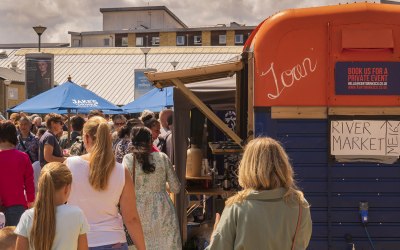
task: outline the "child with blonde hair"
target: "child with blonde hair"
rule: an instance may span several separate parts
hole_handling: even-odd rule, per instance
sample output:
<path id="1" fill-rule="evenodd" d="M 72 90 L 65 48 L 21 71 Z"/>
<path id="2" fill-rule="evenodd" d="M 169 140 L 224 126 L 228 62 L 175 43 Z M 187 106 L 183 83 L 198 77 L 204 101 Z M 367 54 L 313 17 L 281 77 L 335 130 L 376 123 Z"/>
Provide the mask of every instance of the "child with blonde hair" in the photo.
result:
<path id="1" fill-rule="evenodd" d="M 34 208 L 27 210 L 22 216 L 15 232 L 18 235 L 15 249 L 20 250 L 26 249 L 47 250 L 88 249 L 87 238 L 86 234 L 89 227 L 82 210 L 78 207 L 66 204 L 71 190 L 72 176 L 71 172 L 65 164 L 57 162 L 53 162 L 45 165 L 41 171 L 38 186 L 38 190 L 36 202 Z"/>
<path id="2" fill-rule="evenodd" d="M 14 232 L 15 228 L 15 226 L 8 226 L 1 229 L 0 230 L 0 249 L 5 250 L 14 250 L 15 248 L 17 236 Z"/>

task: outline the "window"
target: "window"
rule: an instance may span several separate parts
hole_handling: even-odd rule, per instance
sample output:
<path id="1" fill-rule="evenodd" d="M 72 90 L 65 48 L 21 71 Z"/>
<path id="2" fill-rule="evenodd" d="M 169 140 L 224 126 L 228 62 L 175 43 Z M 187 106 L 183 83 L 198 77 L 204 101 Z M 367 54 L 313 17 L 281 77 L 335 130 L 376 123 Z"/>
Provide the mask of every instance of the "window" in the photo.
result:
<path id="1" fill-rule="evenodd" d="M 8 99 L 11 100 L 18 100 L 18 88 L 10 87 L 8 87 Z"/>
<path id="2" fill-rule="evenodd" d="M 194 36 L 194 44 L 197 45 L 202 44 L 202 39 L 201 38 L 203 37 L 199 36 Z"/>
<path id="3" fill-rule="evenodd" d="M 160 38 L 158 37 L 152 37 L 152 45 L 154 46 L 158 46 L 160 42 Z"/>
<path id="4" fill-rule="evenodd" d="M 105 38 L 104 41 L 104 46 L 110 46 L 110 39 L 109 38 Z"/>
<path id="5" fill-rule="evenodd" d="M 219 44 L 226 44 L 226 35 L 219 35 Z"/>
<path id="6" fill-rule="evenodd" d="M 176 44 L 179 45 L 185 45 L 185 36 L 177 36 L 176 39 Z"/>
<path id="7" fill-rule="evenodd" d="M 127 47 L 128 45 L 128 37 L 122 37 L 121 46 L 123 47 Z"/>
<path id="8" fill-rule="evenodd" d="M 236 34 L 235 37 L 235 44 L 243 44 L 243 34 Z"/>
<path id="9" fill-rule="evenodd" d="M 71 46 L 76 47 L 80 47 L 80 40 L 78 39 L 74 39 L 73 41 L 73 45 Z"/>
<path id="10" fill-rule="evenodd" d="M 143 37 L 136 37 L 136 46 L 143 46 Z"/>

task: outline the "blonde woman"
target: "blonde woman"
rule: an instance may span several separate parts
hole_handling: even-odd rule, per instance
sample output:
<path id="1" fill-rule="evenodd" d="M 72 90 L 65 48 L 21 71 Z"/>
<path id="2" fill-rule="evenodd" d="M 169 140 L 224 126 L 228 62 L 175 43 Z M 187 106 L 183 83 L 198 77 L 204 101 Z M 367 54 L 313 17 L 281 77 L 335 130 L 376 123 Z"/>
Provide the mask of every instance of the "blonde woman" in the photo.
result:
<path id="1" fill-rule="evenodd" d="M 309 206 L 302 193 L 295 185 L 293 170 L 286 153 L 280 144 L 273 139 L 264 137 L 255 139 L 249 142 L 245 149 L 242 160 L 239 166 L 239 183 L 244 190 L 227 200 L 225 208 L 220 219 L 217 213 L 216 224 L 211 238 L 211 242 L 207 249 L 297 249 L 307 249 L 311 235 L 312 225 Z"/>
<path id="2" fill-rule="evenodd" d="M 81 156 L 70 157 L 65 161 L 71 171 L 74 179 L 70 197 L 68 203 L 79 206 L 84 212 L 88 220 L 90 227 L 88 234 L 89 249 L 94 250 L 110 249 L 117 250 L 123 250 L 127 249 L 125 233 L 123 227 L 123 222 L 135 244 L 136 248 L 140 250 L 145 249 L 144 239 L 141 224 L 135 204 L 136 200 L 133 182 L 127 169 L 115 161 L 112 145 L 109 127 L 107 121 L 103 118 L 98 116 L 94 116 L 85 123 L 83 130 L 83 142 L 88 153 Z M 118 204 L 120 207 L 122 219 L 118 211 Z"/>
<path id="3" fill-rule="evenodd" d="M 70 171 L 65 164 L 56 162 L 46 164 L 43 168 L 39 179 L 38 194 L 34 208 L 28 210 L 23 214 L 15 232 L 18 236 L 15 250 L 22 250 L 35 249 L 40 250 L 63 250 L 74 249 L 83 250 L 88 249 L 86 232 L 88 231 L 88 225 L 85 217 L 81 209 L 75 206 L 66 205 L 71 188 L 72 176 Z"/>

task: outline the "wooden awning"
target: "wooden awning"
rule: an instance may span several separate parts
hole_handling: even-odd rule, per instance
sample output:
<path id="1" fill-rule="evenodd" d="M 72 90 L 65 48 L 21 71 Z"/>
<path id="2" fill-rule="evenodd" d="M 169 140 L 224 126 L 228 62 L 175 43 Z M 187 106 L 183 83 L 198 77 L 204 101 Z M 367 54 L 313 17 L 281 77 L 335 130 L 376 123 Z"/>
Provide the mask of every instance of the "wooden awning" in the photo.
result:
<path id="1" fill-rule="evenodd" d="M 242 61 L 238 60 L 236 61 L 219 64 L 198 67 L 189 69 L 166 72 L 145 72 L 146 77 L 152 82 L 155 87 L 160 88 L 174 86 L 182 91 L 183 94 L 215 125 L 235 142 L 240 145 L 242 145 L 242 139 L 233 131 L 211 110 L 191 91 L 185 86 L 185 84 L 210 80 L 229 77 L 233 76 L 238 71 L 242 70 L 243 66 Z"/>
<path id="2" fill-rule="evenodd" d="M 243 67 L 243 63 L 239 60 L 235 61 L 221 64 L 210 65 L 187 69 L 183 70 L 179 70 L 166 72 L 154 72 L 152 71 L 148 72 L 144 72 L 147 77 L 157 88 L 161 88 L 171 86 L 176 86 L 171 79 L 177 79 L 184 84 L 186 84 L 194 82 L 198 82 L 216 79 L 229 77 L 233 76 L 236 72 L 241 70 Z"/>

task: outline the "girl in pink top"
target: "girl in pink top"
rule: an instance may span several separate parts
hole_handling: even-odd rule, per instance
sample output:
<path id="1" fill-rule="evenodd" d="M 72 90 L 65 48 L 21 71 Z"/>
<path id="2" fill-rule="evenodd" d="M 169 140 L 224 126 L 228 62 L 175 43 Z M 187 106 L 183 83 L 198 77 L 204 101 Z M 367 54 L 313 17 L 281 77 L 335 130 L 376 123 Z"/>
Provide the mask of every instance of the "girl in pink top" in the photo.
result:
<path id="1" fill-rule="evenodd" d="M 16 226 L 26 208 L 31 206 L 35 198 L 34 189 L 34 182 L 33 169 L 28 155 L 15 149 L 17 142 L 17 131 L 15 126 L 11 121 L 0 122 L 0 204 L 5 208 L 6 226 Z M 24 192 L 27 194 L 25 198 Z"/>

